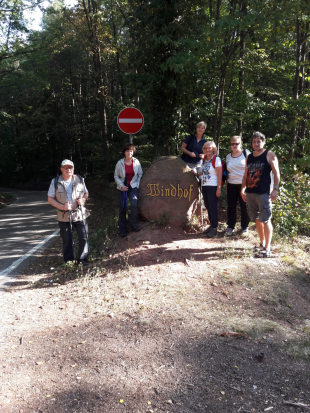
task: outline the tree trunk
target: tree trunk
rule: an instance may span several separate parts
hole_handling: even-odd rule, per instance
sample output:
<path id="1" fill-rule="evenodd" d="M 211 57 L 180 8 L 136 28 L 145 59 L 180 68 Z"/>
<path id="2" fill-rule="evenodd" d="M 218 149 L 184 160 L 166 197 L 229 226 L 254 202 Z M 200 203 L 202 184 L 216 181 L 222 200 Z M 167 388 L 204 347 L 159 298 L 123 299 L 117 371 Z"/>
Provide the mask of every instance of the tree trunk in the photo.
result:
<path id="1" fill-rule="evenodd" d="M 109 173 L 109 150 L 106 127 L 106 101 L 105 97 L 106 89 L 106 85 L 102 62 L 102 53 L 100 45 L 101 38 L 100 40 L 98 17 L 98 5 L 96 0 L 83 0 L 83 5 L 85 16 L 87 21 L 88 29 L 93 56 L 94 74 L 94 78 L 97 89 L 97 97 L 99 109 L 99 118 L 101 129 L 101 135 L 103 146 L 103 154 L 105 162 L 105 172 Z"/>
<path id="2" fill-rule="evenodd" d="M 293 100 L 297 101 L 304 92 L 305 80 L 305 65 L 306 58 L 308 51 L 307 43 L 309 27 L 309 21 L 304 26 L 301 21 L 297 17 L 296 26 L 297 43 L 296 48 L 296 59 L 295 78 L 293 92 Z M 301 130 L 304 135 L 304 127 L 300 128 L 295 121 L 291 129 L 291 137 L 289 155 L 290 158 L 294 158 L 295 150 L 297 143 L 298 139 L 303 137 L 297 132 Z M 293 121 L 298 118 L 300 114 L 300 110 L 298 108 L 293 115 Z"/>

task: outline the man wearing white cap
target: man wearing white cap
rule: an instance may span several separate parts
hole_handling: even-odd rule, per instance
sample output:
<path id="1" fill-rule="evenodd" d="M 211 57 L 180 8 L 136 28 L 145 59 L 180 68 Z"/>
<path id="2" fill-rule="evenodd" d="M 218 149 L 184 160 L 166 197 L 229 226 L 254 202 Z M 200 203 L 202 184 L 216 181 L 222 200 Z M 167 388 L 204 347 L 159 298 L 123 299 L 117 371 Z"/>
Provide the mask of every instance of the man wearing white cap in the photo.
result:
<path id="1" fill-rule="evenodd" d="M 48 193 L 48 202 L 57 209 L 57 217 L 61 235 L 63 242 L 63 256 L 65 262 L 75 260 L 75 256 L 73 242 L 73 235 L 72 230 L 74 226 L 78 235 L 79 243 L 78 262 L 84 266 L 88 265 L 87 259 L 88 255 L 88 229 L 87 218 L 89 214 L 84 205 L 88 198 L 89 194 L 84 182 L 84 179 L 78 175 L 74 175 L 74 165 L 72 161 L 66 159 L 61 162 L 61 169 L 62 175 L 52 179 Z"/>

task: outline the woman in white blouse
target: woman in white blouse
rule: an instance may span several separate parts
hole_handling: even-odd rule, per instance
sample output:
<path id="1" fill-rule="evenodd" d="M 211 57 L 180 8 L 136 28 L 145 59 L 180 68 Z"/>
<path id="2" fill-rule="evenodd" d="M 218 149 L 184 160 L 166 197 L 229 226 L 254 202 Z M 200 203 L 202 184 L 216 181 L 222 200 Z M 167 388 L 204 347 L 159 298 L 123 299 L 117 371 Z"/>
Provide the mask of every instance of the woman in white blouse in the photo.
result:
<path id="1" fill-rule="evenodd" d="M 240 136 L 232 136 L 230 143 L 232 152 L 226 156 L 227 176 L 226 186 L 227 198 L 227 235 L 232 235 L 236 222 L 236 211 L 238 200 L 241 208 L 241 219 L 242 235 L 247 235 L 248 233 L 249 217 L 247 213 L 246 205 L 241 196 L 241 186 L 246 164 L 246 157 L 250 152 L 246 150 L 242 150 Z"/>
<path id="2" fill-rule="evenodd" d="M 207 209 L 210 223 L 210 227 L 204 232 L 208 238 L 212 238 L 217 235 L 218 217 L 218 198 L 221 194 L 222 170 L 222 166 L 221 159 L 217 155 L 217 147 L 213 141 L 208 141 L 203 146 L 203 152 L 204 162 L 198 173 L 201 180 L 202 189 L 202 193 L 206 209 Z M 215 162 L 211 162 L 214 157 L 216 157 Z"/>

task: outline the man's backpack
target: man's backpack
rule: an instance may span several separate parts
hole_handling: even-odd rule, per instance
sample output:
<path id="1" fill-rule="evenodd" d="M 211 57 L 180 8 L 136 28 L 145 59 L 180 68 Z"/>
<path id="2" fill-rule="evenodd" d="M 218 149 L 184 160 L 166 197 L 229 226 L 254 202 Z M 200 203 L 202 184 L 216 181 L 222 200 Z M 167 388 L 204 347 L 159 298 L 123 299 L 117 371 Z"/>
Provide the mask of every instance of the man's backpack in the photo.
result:
<path id="1" fill-rule="evenodd" d="M 221 160 L 222 164 L 222 179 L 221 186 L 224 186 L 226 179 L 227 173 L 226 162 Z M 213 156 L 212 161 L 212 165 L 215 170 L 216 157 L 218 156 Z M 203 163 L 205 163 L 206 157 L 206 155 L 203 160 Z"/>

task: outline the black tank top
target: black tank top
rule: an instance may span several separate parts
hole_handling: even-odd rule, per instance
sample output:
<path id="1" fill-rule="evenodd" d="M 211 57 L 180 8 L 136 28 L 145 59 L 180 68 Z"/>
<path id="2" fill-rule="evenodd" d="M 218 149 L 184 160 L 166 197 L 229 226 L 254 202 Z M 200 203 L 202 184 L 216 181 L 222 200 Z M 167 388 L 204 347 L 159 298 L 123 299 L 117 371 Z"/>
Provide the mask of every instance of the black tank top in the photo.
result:
<path id="1" fill-rule="evenodd" d="M 254 158 L 253 153 L 248 155 L 247 164 L 247 170 L 246 193 L 254 193 L 261 194 L 266 193 L 270 194 L 271 180 L 271 167 L 267 160 L 267 156 L 268 150 L 266 150 L 260 155 Z"/>

